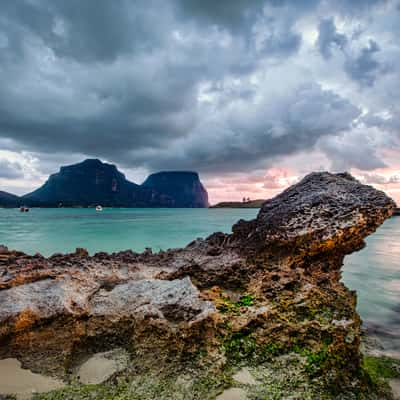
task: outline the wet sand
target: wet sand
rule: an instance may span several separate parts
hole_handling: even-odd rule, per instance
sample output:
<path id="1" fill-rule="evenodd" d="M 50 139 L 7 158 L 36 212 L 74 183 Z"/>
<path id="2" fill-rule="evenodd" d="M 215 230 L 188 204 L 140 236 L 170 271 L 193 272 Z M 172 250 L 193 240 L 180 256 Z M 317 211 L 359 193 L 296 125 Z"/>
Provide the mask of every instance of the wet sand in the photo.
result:
<path id="1" fill-rule="evenodd" d="M 46 392 L 63 387 L 65 385 L 62 381 L 46 376 L 34 373 L 27 369 L 23 369 L 20 362 L 16 359 L 6 359 L 0 360 L 0 394 L 7 395 L 15 394 L 18 400 L 23 400 L 30 399 L 34 393 L 39 393 Z"/>
<path id="2" fill-rule="evenodd" d="M 115 350 L 107 352 L 95 354 L 84 363 L 80 367 L 77 372 L 80 382 L 84 384 L 99 384 L 105 381 L 117 372 L 122 370 L 127 367 L 128 356 L 124 350 L 120 349 L 115 349 Z"/>
<path id="3" fill-rule="evenodd" d="M 216 400 L 246 400 L 247 398 L 246 393 L 243 389 L 237 388 L 231 388 L 226 390 L 217 397 Z"/>
<path id="4" fill-rule="evenodd" d="M 242 384 L 250 385 L 254 385 L 258 383 L 256 381 L 254 378 L 251 374 L 249 370 L 247 368 L 243 368 L 234 375 L 233 374 L 233 379 L 238 382 Z"/>
<path id="5" fill-rule="evenodd" d="M 400 379 L 394 379 L 390 381 L 390 385 L 392 389 L 394 397 L 394 400 L 400 400 Z"/>
<path id="6" fill-rule="evenodd" d="M 18 400 L 26 400 L 31 398 L 34 393 L 42 393 L 61 388 L 66 385 L 61 380 L 35 373 L 21 367 L 21 363 L 16 359 L 9 358 L 0 360 L 0 395 L 16 395 Z M 105 381 L 117 372 L 125 368 L 127 364 L 128 358 L 127 354 L 121 349 L 117 349 L 108 352 L 95 354 L 79 367 L 76 373 L 81 383 L 86 384 L 98 384 Z"/>

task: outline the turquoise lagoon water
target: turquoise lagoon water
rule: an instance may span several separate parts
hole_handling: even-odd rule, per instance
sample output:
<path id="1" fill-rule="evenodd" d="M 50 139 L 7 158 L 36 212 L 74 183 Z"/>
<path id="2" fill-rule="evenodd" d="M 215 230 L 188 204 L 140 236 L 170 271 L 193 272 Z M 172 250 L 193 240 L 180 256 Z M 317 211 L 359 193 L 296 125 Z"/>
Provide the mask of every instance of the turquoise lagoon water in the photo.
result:
<path id="1" fill-rule="evenodd" d="M 396 216 L 388 220 L 373 234 L 366 239 L 367 246 L 360 251 L 345 257 L 342 279 L 348 287 L 357 291 L 358 299 L 358 310 L 364 322 L 371 334 L 375 333 L 376 337 L 380 339 L 382 345 L 388 350 L 395 352 L 397 357 L 400 357 L 400 217 Z"/>
<path id="2" fill-rule="evenodd" d="M 17 209 L 0 209 L 0 244 L 5 244 L 10 248 L 20 250 L 30 254 L 38 252 L 47 256 L 57 252 L 65 253 L 74 251 L 76 247 L 84 247 L 92 254 L 99 251 L 105 251 L 110 252 L 129 249 L 136 251 L 142 251 L 147 247 L 151 247 L 153 251 L 184 246 L 194 239 L 207 236 L 216 231 L 230 232 L 232 224 L 241 218 L 246 219 L 252 219 L 258 212 L 254 209 L 153 209 L 147 208 L 125 209 L 105 209 L 101 212 L 97 212 L 93 209 L 69 209 L 65 208 L 55 209 L 33 209 L 23 214 Z"/>
<path id="3" fill-rule="evenodd" d="M 87 248 L 91 254 L 100 250 L 109 252 L 128 249 L 142 252 L 147 246 L 157 250 L 184 246 L 197 237 L 205 237 L 215 231 L 230 232 L 232 224 L 241 218 L 250 219 L 256 215 L 258 210 L 252 209 L 106 209 L 102 212 L 97 212 L 93 209 L 31 209 L 29 213 L 21 213 L 17 210 L 0 209 L 0 244 L 32 254 L 39 252 L 46 256 L 58 252 L 71 252 L 77 247 Z M 385 222 L 373 235 L 368 238 L 366 248 L 345 258 L 345 265 L 343 269 L 343 280 L 349 288 L 356 290 L 358 294 L 358 309 L 364 321 L 381 335 L 390 339 L 400 337 L 400 217 L 395 217 Z M 392 346 L 400 346 L 400 340 L 388 340 Z"/>

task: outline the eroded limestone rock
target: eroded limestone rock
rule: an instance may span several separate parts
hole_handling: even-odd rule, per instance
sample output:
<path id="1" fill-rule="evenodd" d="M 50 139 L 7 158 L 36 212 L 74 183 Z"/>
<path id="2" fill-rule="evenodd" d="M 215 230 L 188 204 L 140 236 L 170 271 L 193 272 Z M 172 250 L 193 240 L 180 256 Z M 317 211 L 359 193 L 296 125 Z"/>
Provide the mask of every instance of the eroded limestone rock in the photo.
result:
<path id="1" fill-rule="evenodd" d="M 260 364 L 294 353 L 305 376 L 323 386 L 341 392 L 368 384 L 360 375 L 360 319 L 356 311 L 356 295 L 340 282 L 340 271 L 344 256 L 363 247 L 365 237 L 375 231 L 393 212 L 396 204 L 383 193 L 360 183 L 347 174 L 313 173 L 263 205 L 256 219 L 235 223 L 232 234 L 216 233 L 205 239 L 198 239 L 184 248 L 153 253 L 149 250 L 140 254 L 129 251 L 110 254 L 99 253 L 91 257 L 84 251 L 46 258 L 3 249 L 0 264 L 0 358 L 15 357 L 31 369 L 64 376 L 91 354 L 123 346 L 131 355 L 130 374 L 156 370 L 165 371 L 165 365 L 169 365 L 169 371 L 182 370 L 188 361 L 204 368 L 217 375 L 233 365 Z"/>

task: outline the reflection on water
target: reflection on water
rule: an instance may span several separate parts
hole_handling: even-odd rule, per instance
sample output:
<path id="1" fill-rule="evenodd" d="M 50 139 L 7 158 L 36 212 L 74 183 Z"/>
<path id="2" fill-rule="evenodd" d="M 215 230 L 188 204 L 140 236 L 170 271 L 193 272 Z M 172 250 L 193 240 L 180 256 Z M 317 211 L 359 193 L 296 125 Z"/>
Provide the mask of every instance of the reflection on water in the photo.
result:
<path id="1" fill-rule="evenodd" d="M 358 309 L 364 323 L 371 333 L 375 334 L 381 339 L 386 349 L 400 351 L 400 217 L 393 217 L 385 222 L 373 235 L 367 238 L 367 247 L 359 252 L 351 254 L 345 258 L 345 264 L 343 270 L 343 281 L 348 287 L 357 291 L 358 297 Z"/>

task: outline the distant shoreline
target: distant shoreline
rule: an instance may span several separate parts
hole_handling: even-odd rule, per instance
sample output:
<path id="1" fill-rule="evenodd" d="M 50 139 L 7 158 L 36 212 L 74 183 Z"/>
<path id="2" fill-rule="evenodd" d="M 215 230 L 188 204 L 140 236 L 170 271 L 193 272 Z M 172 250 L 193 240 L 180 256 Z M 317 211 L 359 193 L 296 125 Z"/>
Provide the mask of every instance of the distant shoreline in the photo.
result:
<path id="1" fill-rule="evenodd" d="M 235 202 L 236 201 L 229 202 L 221 202 L 211 206 L 208 208 L 260 208 L 262 205 L 266 200 L 264 199 L 259 199 L 250 201 L 242 202 L 239 201 Z"/>
<path id="2" fill-rule="evenodd" d="M 244 209 L 248 208 L 249 209 L 260 208 L 265 201 L 261 199 L 248 202 L 220 202 L 207 208 L 210 208 L 208 209 L 228 208 Z M 40 207 L 29 207 L 32 209 L 38 208 L 41 209 L 95 209 L 95 206 L 73 206 L 53 207 L 49 207 L 44 206 Z M 181 208 L 185 208 L 190 209 L 193 207 L 148 207 L 150 206 L 142 207 L 109 207 L 105 206 L 103 209 L 111 208 L 116 209 L 127 209 L 144 208 L 148 209 L 157 208 L 164 208 L 168 209 Z M 392 216 L 400 216 L 400 208 L 396 208 Z M 18 209 L 21 207 L 8 207 L 0 206 L 0 209 Z"/>

